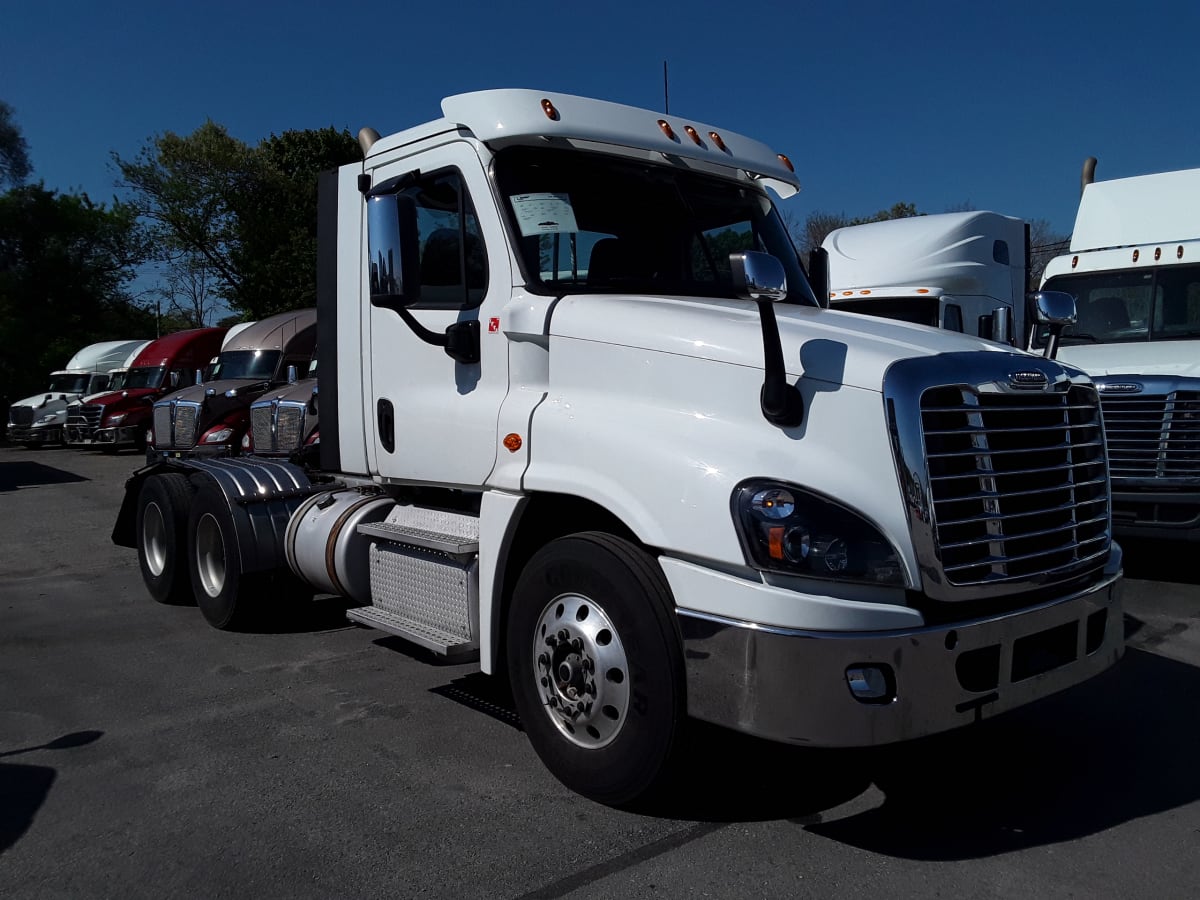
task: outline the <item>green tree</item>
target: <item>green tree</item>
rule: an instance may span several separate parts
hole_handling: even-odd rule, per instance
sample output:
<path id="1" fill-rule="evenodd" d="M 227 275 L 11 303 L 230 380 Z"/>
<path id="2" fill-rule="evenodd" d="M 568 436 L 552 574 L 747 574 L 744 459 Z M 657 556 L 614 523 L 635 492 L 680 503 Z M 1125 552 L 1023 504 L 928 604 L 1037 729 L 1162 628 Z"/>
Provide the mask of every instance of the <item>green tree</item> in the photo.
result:
<path id="1" fill-rule="evenodd" d="M 32 167 L 29 159 L 27 143 L 14 120 L 15 112 L 11 106 L 4 101 L 0 101 L 0 186 L 15 187 L 24 183 L 32 172 Z"/>
<path id="2" fill-rule="evenodd" d="M 148 338 L 154 335 L 153 318 L 133 305 L 127 288 L 148 249 L 136 223 L 135 210 L 118 203 L 109 208 L 94 203 L 85 195 L 62 194 L 39 185 L 22 186 L 0 196 L 0 349 L 0 393 L 10 401 L 43 388 L 47 372 L 61 367 L 77 349 L 96 340 Z"/>
<path id="3" fill-rule="evenodd" d="M 266 138 L 253 148 L 230 136 L 224 128 L 210 121 L 186 137 L 168 133 L 152 139 L 132 161 L 113 156 L 142 218 L 161 248 L 161 260 L 172 274 L 163 289 L 177 294 L 170 284 L 190 284 L 192 274 L 202 270 L 212 279 L 205 287 L 209 298 L 221 298 L 233 310 L 253 320 L 281 311 L 315 305 L 317 173 L 362 158 L 355 139 L 346 131 L 332 128 L 286 132 Z"/>

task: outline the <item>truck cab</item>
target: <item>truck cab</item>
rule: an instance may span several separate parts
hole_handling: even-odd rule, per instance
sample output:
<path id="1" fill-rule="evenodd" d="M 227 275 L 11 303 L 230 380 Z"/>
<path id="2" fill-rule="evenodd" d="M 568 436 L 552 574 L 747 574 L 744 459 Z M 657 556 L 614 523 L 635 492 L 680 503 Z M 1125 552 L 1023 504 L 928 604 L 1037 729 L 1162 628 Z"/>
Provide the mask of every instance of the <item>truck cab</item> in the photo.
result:
<path id="1" fill-rule="evenodd" d="M 220 348 L 226 328 L 202 328 L 186 330 L 162 337 L 143 346 L 131 361 L 119 385 L 110 384 L 106 393 L 83 398 L 70 412 L 67 429 L 67 444 L 74 446 L 92 446 L 112 454 L 124 448 L 145 448 L 147 432 L 150 426 L 153 403 L 168 393 L 195 380 L 195 372 L 204 368 Z"/>
<path id="2" fill-rule="evenodd" d="M 1112 478 L 1114 527 L 1120 535 L 1200 541 L 1200 212 L 1200 168 L 1085 183 L 1068 253 L 1051 260 L 1044 274 L 1043 289 L 1069 292 L 1077 298 L 1078 322 L 1063 331 L 1058 357 L 1088 372 L 1097 383 L 1104 412 Z M 1040 347 L 1046 336 L 1037 333 L 1032 346 Z"/>
<path id="3" fill-rule="evenodd" d="M 364 159 L 320 179 L 318 257 L 320 461 L 161 458 L 128 481 L 113 540 L 136 549 L 146 589 L 159 601 L 194 599 L 215 628 L 238 628 L 259 610 L 286 608 L 307 590 L 350 597 L 349 617 L 444 658 L 477 659 L 482 672 L 508 679 L 526 733 L 550 771 L 570 787 L 606 803 L 629 803 L 649 791 L 667 770 L 687 715 L 778 741 L 841 748 L 898 741 L 969 724 L 1074 685 L 1113 665 L 1122 654 L 1121 549 L 1111 538 L 1099 397 L 1083 373 L 967 335 L 822 308 L 770 196 L 792 196 L 800 186 L 790 160 L 758 141 L 698 120 L 560 93 L 501 89 L 446 97 L 440 118 L 387 137 L 363 130 Z"/>
<path id="4" fill-rule="evenodd" d="M 250 404 L 273 385 L 285 383 L 289 366 L 306 366 L 312 355 L 316 339 L 316 310 L 310 309 L 284 313 L 261 320 L 227 335 L 215 362 L 211 364 L 204 383 L 185 388 L 153 404 L 153 440 L 147 450 L 148 461 L 164 457 L 229 455 L 238 453 L 248 424 Z"/>
<path id="5" fill-rule="evenodd" d="M 242 440 L 242 451 L 260 456 L 288 458 L 301 451 L 314 453 L 319 450 L 318 362 L 314 357 L 302 379 L 290 378 L 288 384 L 270 390 L 250 406 L 250 425 Z"/>
<path id="6" fill-rule="evenodd" d="M 9 412 L 8 439 L 32 448 L 64 442 L 69 405 L 89 395 L 104 391 L 108 384 L 110 371 L 125 365 L 131 353 L 144 345 L 145 341 L 107 341 L 88 345 L 76 353 L 68 362 L 66 369 L 50 373 L 47 391 L 12 403 Z"/>
<path id="7" fill-rule="evenodd" d="M 821 246 L 827 253 L 830 278 L 829 306 L 836 309 L 896 319 L 973 335 L 1018 347 L 1026 346 L 1026 226 L 1023 220 L 987 211 L 972 211 L 896 219 L 841 228 L 830 232 Z"/>

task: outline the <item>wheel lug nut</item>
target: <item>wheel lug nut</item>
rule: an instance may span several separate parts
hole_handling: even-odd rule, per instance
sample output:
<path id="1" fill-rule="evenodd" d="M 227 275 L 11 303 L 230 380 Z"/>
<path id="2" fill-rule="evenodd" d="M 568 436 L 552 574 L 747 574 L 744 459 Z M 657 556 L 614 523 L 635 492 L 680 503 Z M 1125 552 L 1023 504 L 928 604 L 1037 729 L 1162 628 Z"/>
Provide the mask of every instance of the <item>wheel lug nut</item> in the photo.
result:
<path id="1" fill-rule="evenodd" d="M 551 634 L 545 640 L 546 645 L 553 648 L 558 643 L 558 639 L 555 635 Z"/>
<path id="2" fill-rule="evenodd" d="M 549 654 L 543 652 L 538 658 L 538 665 L 544 668 L 548 668 L 550 660 Z"/>
<path id="3" fill-rule="evenodd" d="M 540 679 L 540 683 L 543 688 L 548 687 L 549 681 L 547 677 L 543 676 Z"/>
<path id="4" fill-rule="evenodd" d="M 551 707 L 558 707 L 558 699 L 554 696 L 550 697 L 548 702 Z"/>
<path id="5" fill-rule="evenodd" d="M 560 630 L 558 634 L 558 638 L 563 641 L 567 641 L 569 638 L 569 632 L 565 628 Z"/>
<path id="6" fill-rule="evenodd" d="M 583 648 L 583 643 L 580 638 L 576 637 L 571 642 L 571 646 L 575 651 L 579 651 Z"/>

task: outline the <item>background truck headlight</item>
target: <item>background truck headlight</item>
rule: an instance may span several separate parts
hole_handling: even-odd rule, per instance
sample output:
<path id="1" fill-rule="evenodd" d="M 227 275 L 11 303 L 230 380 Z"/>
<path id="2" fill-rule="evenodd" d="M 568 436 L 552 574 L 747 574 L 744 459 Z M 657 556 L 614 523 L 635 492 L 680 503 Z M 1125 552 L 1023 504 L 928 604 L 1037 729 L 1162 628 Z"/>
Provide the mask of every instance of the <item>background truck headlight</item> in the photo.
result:
<path id="1" fill-rule="evenodd" d="M 226 427 L 211 432 L 204 437 L 204 443 L 218 443 L 229 440 L 233 433 L 233 429 Z"/>
<path id="2" fill-rule="evenodd" d="M 107 426 L 117 426 L 122 422 L 126 414 L 120 413 L 109 416 L 107 420 Z"/>
<path id="3" fill-rule="evenodd" d="M 742 484 L 734 491 L 732 503 L 735 522 L 748 563 L 759 569 L 824 579 L 833 579 L 899 587 L 905 587 L 903 571 L 897 552 L 875 526 L 858 514 L 814 493 L 791 485 L 763 480 L 753 480 Z"/>

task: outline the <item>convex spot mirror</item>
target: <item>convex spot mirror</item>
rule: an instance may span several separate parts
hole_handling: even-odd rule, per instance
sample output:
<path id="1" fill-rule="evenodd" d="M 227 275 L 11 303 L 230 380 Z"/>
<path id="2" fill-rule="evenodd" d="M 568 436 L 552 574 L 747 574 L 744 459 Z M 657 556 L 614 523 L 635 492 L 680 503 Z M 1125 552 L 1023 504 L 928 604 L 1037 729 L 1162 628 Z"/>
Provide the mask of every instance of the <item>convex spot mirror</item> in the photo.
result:
<path id="1" fill-rule="evenodd" d="M 408 306 L 419 300 L 419 246 L 416 203 L 412 198 L 401 194 L 372 194 L 366 198 L 368 237 L 370 298 L 373 305 L 385 307 Z"/>
<path id="2" fill-rule="evenodd" d="M 729 254 L 733 289 L 736 296 L 742 299 L 779 301 L 786 297 L 787 293 L 786 273 L 781 262 L 770 254 L 752 251 Z"/>

